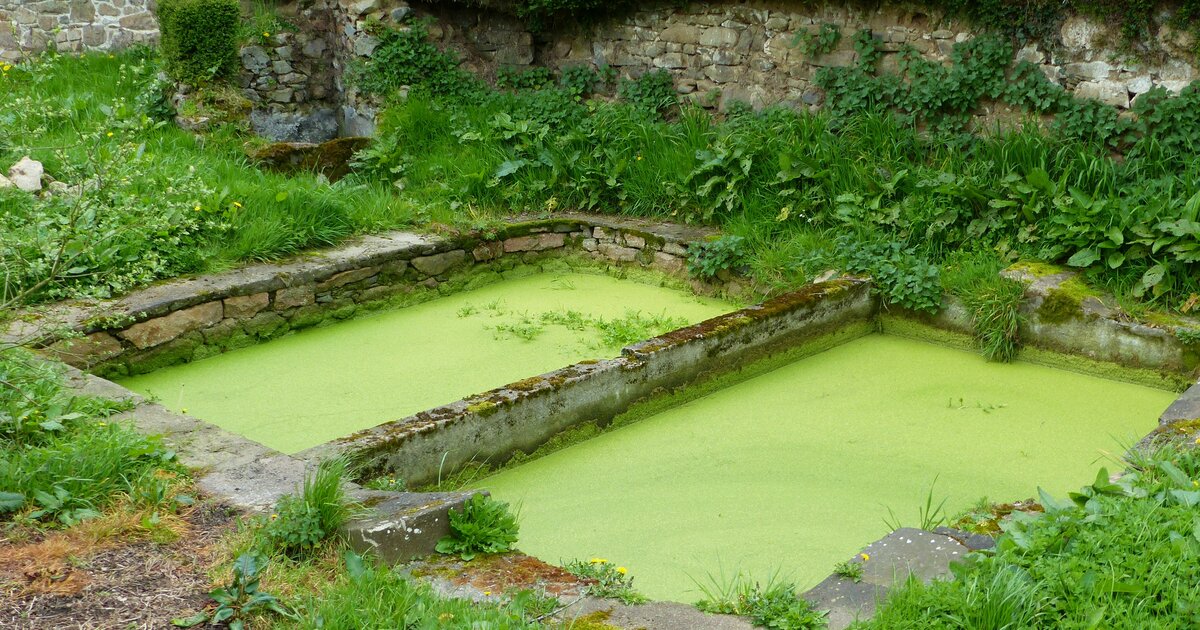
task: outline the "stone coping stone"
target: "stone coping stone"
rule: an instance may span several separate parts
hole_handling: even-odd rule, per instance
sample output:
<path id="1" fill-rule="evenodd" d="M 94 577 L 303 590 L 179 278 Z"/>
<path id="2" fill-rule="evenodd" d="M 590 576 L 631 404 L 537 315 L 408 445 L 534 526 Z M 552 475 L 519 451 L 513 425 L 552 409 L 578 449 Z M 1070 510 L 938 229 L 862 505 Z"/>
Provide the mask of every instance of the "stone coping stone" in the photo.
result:
<path id="1" fill-rule="evenodd" d="M 367 515 L 351 520 L 342 530 L 352 550 L 361 554 L 372 552 L 386 564 L 395 564 L 427 556 L 433 552 L 438 541 L 450 534 L 449 509 L 461 509 L 466 500 L 476 494 L 488 494 L 484 492 L 470 491 L 433 493 L 403 493 L 360 490 L 353 494 L 354 498 L 371 509 Z"/>
<path id="2" fill-rule="evenodd" d="M 849 561 L 863 567 L 863 579 L 858 582 L 833 574 L 801 596 L 819 610 L 828 610 L 829 630 L 842 630 L 857 620 L 866 619 L 873 615 L 879 602 L 883 600 L 890 588 L 905 581 L 911 574 L 927 583 L 935 579 L 952 577 L 949 564 L 963 559 L 971 550 L 952 537 L 915 528 L 900 528 L 866 547 Z"/>

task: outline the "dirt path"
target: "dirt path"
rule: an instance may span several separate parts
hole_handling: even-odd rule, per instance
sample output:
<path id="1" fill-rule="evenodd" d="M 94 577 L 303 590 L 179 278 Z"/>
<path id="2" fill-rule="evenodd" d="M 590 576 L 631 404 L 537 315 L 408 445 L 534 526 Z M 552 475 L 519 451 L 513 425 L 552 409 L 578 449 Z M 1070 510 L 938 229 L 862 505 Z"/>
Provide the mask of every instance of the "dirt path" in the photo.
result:
<path id="1" fill-rule="evenodd" d="M 171 619 L 196 612 L 206 605 L 211 587 L 206 571 L 216 542 L 233 526 L 235 518 L 223 507 L 206 504 L 191 511 L 178 525 L 179 537 L 171 542 L 157 543 L 146 539 L 129 541 L 119 534 L 101 540 L 58 531 L 40 538 L 19 543 L 0 541 L 0 627 L 8 629 L 60 628 L 87 629 L 128 629 L 171 628 Z"/>

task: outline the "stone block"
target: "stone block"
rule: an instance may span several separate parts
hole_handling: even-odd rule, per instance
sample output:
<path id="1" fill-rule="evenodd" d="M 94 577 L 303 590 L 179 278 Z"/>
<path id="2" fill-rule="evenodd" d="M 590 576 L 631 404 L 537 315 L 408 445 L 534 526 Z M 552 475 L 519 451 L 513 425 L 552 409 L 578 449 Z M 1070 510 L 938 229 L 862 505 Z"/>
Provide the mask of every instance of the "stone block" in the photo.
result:
<path id="1" fill-rule="evenodd" d="M 638 249 L 644 249 L 646 245 L 646 239 L 639 235 L 629 233 L 625 233 L 622 240 L 626 246 Z"/>
<path id="2" fill-rule="evenodd" d="M 284 310 L 295 307 L 300 307 L 313 304 L 315 300 L 314 290 L 312 286 L 298 286 L 279 289 L 275 294 L 275 301 L 274 306 L 275 310 Z"/>
<path id="3" fill-rule="evenodd" d="M 1075 95 L 1082 98 L 1091 98 L 1115 107 L 1124 108 L 1129 108 L 1129 94 L 1125 85 L 1119 82 L 1106 80 L 1100 81 L 1086 81 L 1079 84 L 1075 90 Z"/>
<path id="4" fill-rule="evenodd" d="M 119 356 L 123 351 L 120 341 L 108 333 L 104 332 L 96 332 L 80 338 L 60 341 L 53 344 L 46 349 L 45 353 L 74 367 L 82 369 L 87 369 L 101 362 Z"/>
<path id="5" fill-rule="evenodd" d="M 223 300 L 224 308 L 224 317 L 228 318 L 243 319 L 251 317 L 263 310 L 269 305 L 270 300 L 268 292 L 264 292 L 250 295 L 229 297 Z"/>
<path id="6" fill-rule="evenodd" d="M 1092 61 L 1090 62 L 1079 62 L 1066 64 L 1065 69 L 1067 75 L 1084 80 L 1098 81 L 1108 79 L 1114 69 L 1111 65 L 1103 61 Z"/>
<path id="7" fill-rule="evenodd" d="M 420 272 L 429 276 L 437 276 L 463 263 L 467 257 L 465 250 L 454 250 L 448 252 L 427 256 L 412 259 L 411 264 Z"/>
<path id="8" fill-rule="evenodd" d="M 684 44 L 699 44 L 702 32 L 702 29 L 698 27 L 684 24 L 675 24 L 663 30 L 660 35 L 661 40 L 667 42 L 674 42 Z"/>
<path id="9" fill-rule="evenodd" d="M 654 254 L 654 266 L 664 272 L 671 274 L 682 274 L 686 272 L 686 264 L 684 260 L 676 256 L 659 251 Z"/>
<path id="10" fill-rule="evenodd" d="M 722 47 L 733 47 L 738 41 L 738 31 L 731 28 L 721 27 L 715 27 L 702 30 L 699 35 L 697 44 L 705 46 Z"/>
<path id="11" fill-rule="evenodd" d="M 157 29 L 157 25 L 154 15 L 147 11 L 139 13 L 125 16 L 119 19 L 119 23 L 122 28 L 131 30 L 150 31 Z"/>
<path id="12" fill-rule="evenodd" d="M 498 258 L 504 254 L 504 243 L 500 241 L 484 242 L 479 245 L 472 250 L 472 256 L 475 261 L 479 262 L 491 260 Z"/>
<path id="13" fill-rule="evenodd" d="M 315 293 L 323 293 L 348 284 L 366 279 L 377 274 L 381 268 L 374 266 L 355 269 L 339 273 L 315 285 Z"/>
<path id="14" fill-rule="evenodd" d="M 559 233 L 549 233 L 545 234 L 536 234 L 511 238 L 504 241 L 504 251 L 507 253 L 533 251 L 540 251 L 562 247 L 565 243 L 565 234 Z"/>
<path id="15" fill-rule="evenodd" d="M 597 250 L 602 256 L 611 260 L 621 262 L 631 262 L 636 261 L 639 250 L 610 243 L 599 243 Z"/>
<path id="16" fill-rule="evenodd" d="M 450 533 L 448 517 L 450 508 L 461 509 L 464 502 L 476 492 L 456 492 L 452 493 L 386 493 L 393 497 L 377 504 L 369 515 L 349 522 L 343 532 L 350 547 L 358 553 L 371 553 L 385 563 L 394 564 L 427 556 L 434 553 L 437 542 Z"/>
<path id="17" fill-rule="evenodd" d="M 186 333 L 211 326 L 223 318 L 223 305 L 221 301 L 213 301 L 173 312 L 167 315 L 133 325 L 117 334 L 139 349 L 151 348 L 177 338 Z"/>
<path id="18" fill-rule="evenodd" d="M 262 339 L 267 339 L 278 335 L 287 330 L 289 326 L 287 321 L 279 314 L 275 312 L 267 311 L 257 314 L 252 318 L 243 323 L 243 327 L 246 333 Z"/>

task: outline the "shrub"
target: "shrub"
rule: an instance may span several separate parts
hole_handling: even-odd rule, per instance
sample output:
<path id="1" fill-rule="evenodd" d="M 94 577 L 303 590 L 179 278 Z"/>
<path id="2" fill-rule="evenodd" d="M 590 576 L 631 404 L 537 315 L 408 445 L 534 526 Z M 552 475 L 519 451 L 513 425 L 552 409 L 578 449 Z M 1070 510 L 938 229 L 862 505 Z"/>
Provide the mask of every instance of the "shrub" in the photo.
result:
<path id="1" fill-rule="evenodd" d="M 1132 466 L 1117 482 L 1110 481 L 1108 471 L 1100 468 L 1094 482 L 1063 500 L 1040 492 L 1044 513 L 1015 512 L 1002 525 L 1004 531 L 991 554 L 970 556 L 964 564 L 953 567 L 955 580 L 936 580 L 926 586 L 914 579 L 892 590 L 873 619 L 857 628 L 917 629 L 968 628 L 1194 628 L 1200 621 L 1200 594 L 1194 586 L 1200 578 L 1200 531 L 1196 531 L 1196 506 L 1200 504 L 1200 493 L 1194 480 L 1200 475 L 1200 450 L 1168 448 L 1157 452 L 1134 454 Z"/>
<path id="2" fill-rule="evenodd" d="M 644 110 L 661 114 L 666 112 L 678 105 L 678 98 L 672 75 L 667 70 L 658 70 L 644 74 L 635 80 L 621 80 L 618 89 L 618 94 L 624 100 L 635 106 Z"/>
<path id="3" fill-rule="evenodd" d="M 746 249 L 743 236 L 726 235 L 713 240 L 702 242 L 695 242 L 689 245 L 687 265 L 690 274 L 700 279 L 712 279 L 723 271 L 731 271 L 743 265 L 746 257 Z"/>
<path id="4" fill-rule="evenodd" d="M 461 510 L 450 509 L 449 514 L 450 534 L 439 541 L 435 549 L 440 553 L 457 555 L 464 560 L 471 560 L 479 553 L 500 553 L 510 551 L 517 540 L 519 528 L 515 515 L 510 511 L 507 503 L 501 502 L 483 494 L 475 494 L 465 502 Z"/>
<path id="5" fill-rule="evenodd" d="M 240 8 L 237 0 L 159 0 L 158 14 L 161 37 L 160 49 L 166 61 L 166 71 L 179 81 L 195 84 L 230 76 L 238 67 L 238 38 L 240 30 Z"/>

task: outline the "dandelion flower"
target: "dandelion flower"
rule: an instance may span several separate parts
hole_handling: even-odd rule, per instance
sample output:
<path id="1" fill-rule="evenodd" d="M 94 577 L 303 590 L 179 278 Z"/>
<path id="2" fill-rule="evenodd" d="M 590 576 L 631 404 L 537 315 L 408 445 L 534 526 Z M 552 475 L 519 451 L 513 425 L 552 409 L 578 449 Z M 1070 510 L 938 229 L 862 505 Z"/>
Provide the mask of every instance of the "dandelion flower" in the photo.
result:
<path id="1" fill-rule="evenodd" d="M 106 137 L 108 137 L 110 138 L 114 136 L 114 133 L 110 131 L 106 133 Z"/>
<path id="2" fill-rule="evenodd" d="M 232 205 L 237 208 L 242 208 L 243 206 L 240 202 L 234 201 Z"/>
<path id="3" fill-rule="evenodd" d="M 625 567 L 621 566 L 616 568 L 616 572 L 617 572 L 622 575 L 624 575 L 627 573 L 627 569 Z"/>
<path id="4" fill-rule="evenodd" d="M 181 411 L 181 413 L 186 414 L 188 413 L 188 409 L 186 408 L 182 408 Z"/>
<path id="5" fill-rule="evenodd" d="M 275 520 L 278 518 L 278 514 L 276 513 L 272 513 L 270 516 L 270 520 L 274 521 Z"/>
<path id="6" fill-rule="evenodd" d="M 198 204 L 194 206 L 194 211 L 198 212 L 202 210 L 202 206 Z"/>
<path id="7" fill-rule="evenodd" d="M 860 558 L 865 562 L 865 561 L 869 561 L 870 557 L 867 553 L 864 552 L 859 554 Z"/>
<path id="8" fill-rule="evenodd" d="M 264 37 L 270 37 L 270 33 L 266 31 L 264 31 L 263 34 Z"/>

